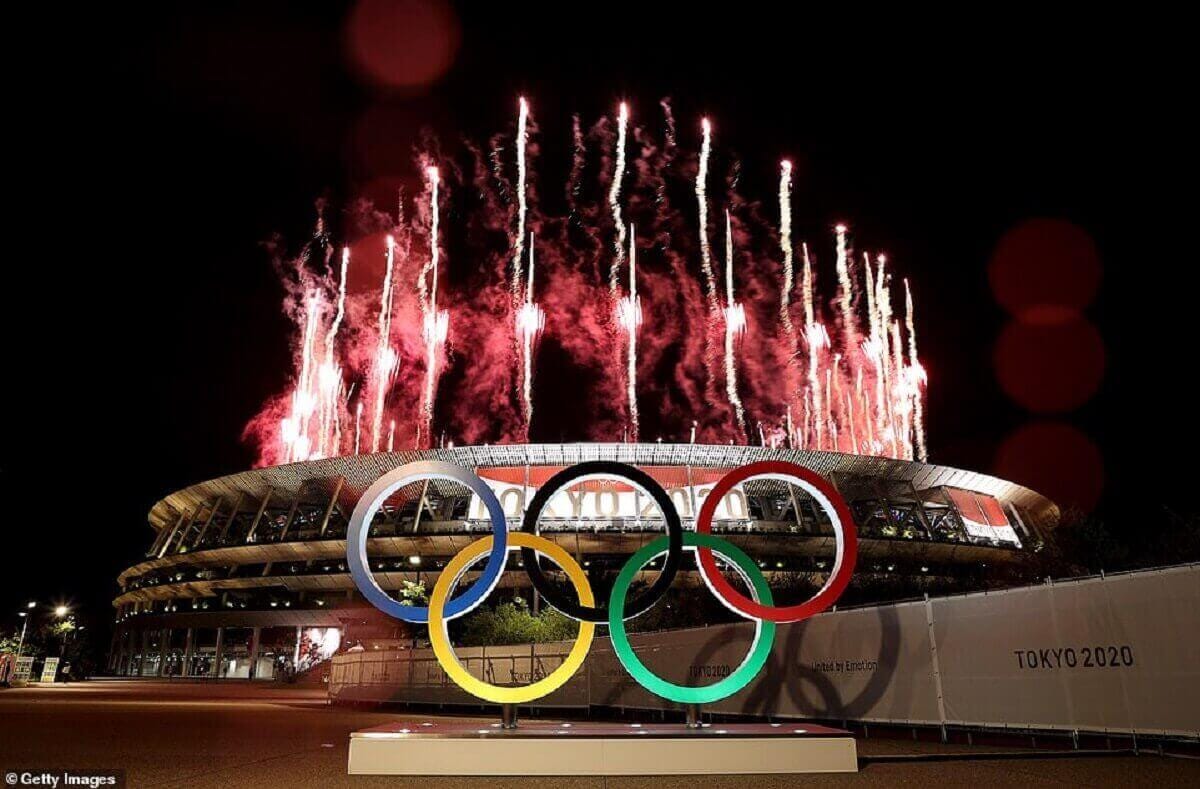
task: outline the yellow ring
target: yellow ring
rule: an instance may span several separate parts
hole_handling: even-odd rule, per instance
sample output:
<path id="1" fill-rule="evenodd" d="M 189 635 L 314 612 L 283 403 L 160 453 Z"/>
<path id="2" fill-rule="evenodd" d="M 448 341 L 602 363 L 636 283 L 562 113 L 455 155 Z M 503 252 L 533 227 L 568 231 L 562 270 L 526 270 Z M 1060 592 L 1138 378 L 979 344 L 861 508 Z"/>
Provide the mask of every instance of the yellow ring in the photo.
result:
<path id="1" fill-rule="evenodd" d="M 543 679 L 526 686 L 504 687 L 490 684 L 474 677 L 460 663 L 450 644 L 443 612 L 446 601 L 460 577 L 475 560 L 491 551 L 493 538 L 489 536 L 471 543 L 452 558 L 441 573 L 432 591 L 428 605 L 429 637 L 436 657 L 449 678 L 469 693 L 486 701 L 501 704 L 524 704 L 545 696 L 562 686 L 575 674 L 588 654 L 594 635 L 595 623 L 581 622 L 575 643 L 563 663 Z M 575 588 L 582 606 L 594 606 L 592 589 L 582 568 L 567 551 L 544 537 L 516 530 L 508 534 L 508 548 L 528 547 L 549 558 L 561 567 Z"/>

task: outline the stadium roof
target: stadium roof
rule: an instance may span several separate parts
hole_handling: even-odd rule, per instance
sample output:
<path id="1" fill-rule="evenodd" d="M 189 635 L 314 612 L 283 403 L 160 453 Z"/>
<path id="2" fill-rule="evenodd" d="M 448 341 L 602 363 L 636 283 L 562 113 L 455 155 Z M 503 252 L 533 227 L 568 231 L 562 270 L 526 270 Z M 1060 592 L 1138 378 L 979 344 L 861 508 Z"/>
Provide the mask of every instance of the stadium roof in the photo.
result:
<path id="1" fill-rule="evenodd" d="M 403 464 L 419 460 L 442 460 L 473 469 L 522 465 L 566 466 L 587 460 L 611 460 L 639 466 L 691 466 L 695 468 L 731 468 L 761 460 L 783 460 L 802 465 L 830 478 L 833 474 L 876 477 L 911 482 L 918 491 L 948 485 L 991 495 L 1003 503 L 1016 505 L 1039 526 L 1052 527 L 1058 523 L 1059 509 L 1052 501 L 1028 488 L 990 475 L 950 467 L 889 458 L 803 450 L 749 446 L 652 443 L 577 443 L 569 444 L 527 444 L 470 446 L 342 456 L 246 471 L 195 484 L 167 496 L 155 504 L 148 517 L 155 529 L 174 523 L 178 517 L 216 499 L 244 496 L 259 500 L 270 491 L 274 497 L 316 496 L 318 489 L 330 493 L 340 477 L 343 481 L 339 499 L 352 504 L 371 483 L 387 472 Z"/>

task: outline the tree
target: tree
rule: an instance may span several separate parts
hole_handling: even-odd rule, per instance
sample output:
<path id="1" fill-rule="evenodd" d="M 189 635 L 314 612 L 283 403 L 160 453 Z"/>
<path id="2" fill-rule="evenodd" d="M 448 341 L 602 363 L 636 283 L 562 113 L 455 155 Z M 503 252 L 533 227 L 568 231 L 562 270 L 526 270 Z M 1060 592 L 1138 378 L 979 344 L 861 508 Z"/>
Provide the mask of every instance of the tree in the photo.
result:
<path id="1" fill-rule="evenodd" d="M 403 604 L 413 606 L 426 606 L 428 603 L 428 594 L 424 581 L 414 582 L 405 580 L 399 592 L 399 599 Z"/>
<path id="2" fill-rule="evenodd" d="M 52 637 L 61 640 L 67 640 L 77 629 L 76 625 L 73 619 L 67 619 L 52 623 L 47 628 L 48 634 Z"/>
<path id="3" fill-rule="evenodd" d="M 19 631 L 10 636 L 0 631 L 0 654 L 7 653 L 16 653 L 20 641 Z"/>
<path id="4" fill-rule="evenodd" d="M 39 631 L 45 641 L 54 643 L 56 648 L 46 650 L 51 654 L 56 652 L 61 657 L 68 659 L 74 659 L 86 650 L 86 644 L 79 636 L 79 628 L 73 616 L 64 619 L 56 620 L 44 624 Z"/>
<path id="5" fill-rule="evenodd" d="M 21 644 L 21 631 L 19 627 L 10 634 L 0 633 L 0 653 L 6 652 L 15 654 L 20 644 L 22 655 L 39 657 L 45 654 L 42 640 L 37 629 L 30 628 L 26 634 L 23 644 Z"/>
<path id="6" fill-rule="evenodd" d="M 1145 556 L 1141 566 L 1159 566 L 1189 562 L 1200 561 L 1200 514 L 1184 515 L 1164 508 L 1164 517 L 1155 533 L 1148 539 L 1143 541 Z"/>
<path id="7" fill-rule="evenodd" d="M 1059 550 L 1066 561 L 1085 573 L 1124 569 L 1129 565 L 1130 553 L 1128 546 L 1115 535 L 1104 518 L 1096 513 L 1086 514 L 1073 508 L 1064 513 L 1054 534 Z"/>
<path id="8" fill-rule="evenodd" d="M 517 597 L 513 601 L 498 604 L 493 607 L 476 612 L 462 626 L 459 641 L 463 646 L 480 646 L 554 642 L 574 639 L 577 633 L 577 623 L 550 607 L 536 615 L 532 614 L 525 599 Z"/>
<path id="9" fill-rule="evenodd" d="M 424 607 L 428 605 L 428 592 L 424 581 L 415 582 L 404 580 L 398 592 L 398 599 L 404 605 L 416 607 Z M 418 640 L 428 640 L 428 624 L 404 623 L 411 637 L 414 649 Z"/>

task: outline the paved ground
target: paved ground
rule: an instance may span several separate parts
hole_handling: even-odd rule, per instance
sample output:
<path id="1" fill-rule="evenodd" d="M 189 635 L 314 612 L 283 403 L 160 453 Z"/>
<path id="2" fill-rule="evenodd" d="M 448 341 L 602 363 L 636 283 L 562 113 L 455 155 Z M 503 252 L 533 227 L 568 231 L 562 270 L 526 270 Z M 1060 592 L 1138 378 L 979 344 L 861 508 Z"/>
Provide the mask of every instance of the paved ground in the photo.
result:
<path id="1" fill-rule="evenodd" d="M 131 786 L 196 787 L 262 786 L 269 787 L 407 786 L 437 789 L 465 786 L 523 789 L 575 788 L 650 789 L 695 788 L 697 778 L 545 779 L 466 780 L 353 777 L 346 775 L 349 732 L 395 719 L 397 714 L 331 709 L 325 705 L 323 691 L 250 685 L 124 681 L 95 681 L 62 686 L 0 690 L 0 771 L 36 768 L 124 768 Z M 899 740 L 868 739 L 859 741 L 860 757 L 942 754 L 966 754 L 971 760 L 905 762 L 866 762 L 860 774 L 840 776 L 756 776 L 754 788 L 852 786 L 991 787 L 1151 786 L 1160 789 L 1200 786 L 1200 761 L 1147 756 L 1072 757 L 976 758 L 994 751 L 983 747 L 946 746 Z M 745 788 L 746 778 L 704 777 L 705 789 Z"/>

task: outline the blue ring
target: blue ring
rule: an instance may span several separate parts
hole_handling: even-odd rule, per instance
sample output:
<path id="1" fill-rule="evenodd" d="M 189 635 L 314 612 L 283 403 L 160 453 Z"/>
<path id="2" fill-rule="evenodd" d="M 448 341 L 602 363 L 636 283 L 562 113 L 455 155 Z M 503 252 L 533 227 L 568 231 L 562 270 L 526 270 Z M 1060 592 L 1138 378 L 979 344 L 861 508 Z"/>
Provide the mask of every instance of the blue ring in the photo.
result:
<path id="1" fill-rule="evenodd" d="M 355 507 L 348 527 L 346 555 L 351 577 L 359 590 L 372 605 L 393 617 L 412 623 L 428 623 L 428 608 L 404 605 L 387 594 L 376 582 L 370 570 L 366 553 L 366 544 L 370 525 L 381 504 L 397 490 L 412 483 L 430 479 L 441 479 L 460 483 L 470 488 L 485 504 L 490 514 L 493 530 L 493 548 L 480 578 L 461 594 L 446 604 L 443 617 L 448 620 L 467 614 L 487 597 L 500 579 L 506 562 L 507 550 L 507 521 L 499 500 L 483 480 L 460 466 L 439 461 L 421 461 L 404 465 L 382 476 L 365 491 Z"/>

